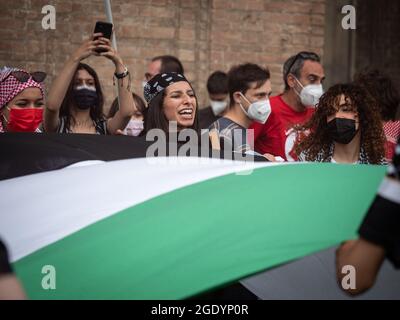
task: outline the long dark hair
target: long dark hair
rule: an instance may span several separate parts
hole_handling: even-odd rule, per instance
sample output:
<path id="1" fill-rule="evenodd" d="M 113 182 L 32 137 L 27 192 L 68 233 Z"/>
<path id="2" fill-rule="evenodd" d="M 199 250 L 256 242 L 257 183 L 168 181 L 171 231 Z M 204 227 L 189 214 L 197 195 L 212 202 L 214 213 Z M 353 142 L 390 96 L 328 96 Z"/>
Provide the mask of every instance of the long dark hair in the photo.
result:
<path id="1" fill-rule="evenodd" d="M 362 72 L 356 74 L 355 79 L 355 83 L 366 89 L 365 90 L 377 101 L 381 114 L 383 121 L 395 120 L 396 114 L 398 109 L 400 105 L 400 94 L 391 78 L 387 75 L 380 71 L 375 69 L 375 70 L 366 69 Z"/>
<path id="2" fill-rule="evenodd" d="M 318 155 L 322 152 L 323 162 L 328 158 L 331 145 L 333 141 L 328 132 L 327 118 L 336 112 L 334 107 L 339 104 L 341 94 L 345 96 L 346 101 L 350 101 L 352 106 L 359 116 L 359 129 L 361 133 L 361 146 L 364 150 L 371 164 L 379 164 L 384 157 L 384 137 L 380 113 L 376 101 L 366 94 L 362 88 L 353 84 L 338 84 L 331 87 L 320 99 L 315 112 L 310 120 L 304 124 L 293 127 L 297 131 L 298 142 L 295 148 L 296 155 L 299 155 L 305 151 L 305 161 L 315 161 Z"/>
<path id="3" fill-rule="evenodd" d="M 165 95 L 165 90 L 164 90 L 153 98 L 148 105 L 145 121 L 146 132 L 150 131 L 149 130 L 157 128 L 162 130 L 168 134 L 169 124 L 168 120 L 164 113 L 163 106 Z M 195 96 L 196 104 L 196 108 L 194 122 L 190 129 L 195 130 L 199 135 L 198 105 L 198 101 L 196 95 Z"/>
<path id="4" fill-rule="evenodd" d="M 92 120 L 96 121 L 104 119 L 103 108 L 104 102 L 104 98 L 99 79 L 97 74 L 93 68 L 88 65 L 80 62 L 70 83 L 67 91 L 61 106 L 60 113 L 60 117 L 66 117 L 66 127 L 69 128 L 71 123 L 72 116 L 71 109 L 74 103 L 73 98 L 73 93 L 75 77 L 79 70 L 85 70 L 93 77 L 98 98 L 96 105 L 90 108 L 90 116 Z"/>

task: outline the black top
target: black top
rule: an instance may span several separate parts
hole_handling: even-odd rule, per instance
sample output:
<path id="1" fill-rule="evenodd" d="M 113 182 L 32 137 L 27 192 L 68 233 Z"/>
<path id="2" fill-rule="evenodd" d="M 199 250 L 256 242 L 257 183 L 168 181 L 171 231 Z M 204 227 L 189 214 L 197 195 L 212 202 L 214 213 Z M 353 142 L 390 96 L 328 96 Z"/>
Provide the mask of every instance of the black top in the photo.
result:
<path id="1" fill-rule="evenodd" d="M 215 116 L 212 110 L 211 106 L 209 106 L 205 108 L 199 110 L 199 121 L 200 129 L 208 129 L 211 124 L 220 118 L 220 116 Z"/>
<path id="2" fill-rule="evenodd" d="M 108 134 L 107 129 L 107 120 L 105 119 L 100 119 L 96 120 L 93 120 L 93 123 L 95 128 L 96 134 L 104 135 Z M 72 131 L 66 126 L 67 118 L 65 117 L 60 117 L 60 121 L 59 125 L 57 129 L 57 133 L 72 133 Z"/>
<path id="3" fill-rule="evenodd" d="M 12 270 L 8 260 L 8 256 L 6 248 L 2 241 L 0 239 L 0 276 L 4 274 L 7 274 L 12 272 Z"/>
<path id="4" fill-rule="evenodd" d="M 359 235 L 366 240 L 381 246 L 385 249 L 388 259 L 393 263 L 396 268 L 400 268 L 400 199 L 395 196 L 399 194 L 400 182 L 400 148 L 399 139 L 396 149 L 392 164 L 389 167 L 388 172 L 388 176 L 397 180 L 386 186 L 384 190 L 381 188 L 365 217 L 359 229 Z"/>

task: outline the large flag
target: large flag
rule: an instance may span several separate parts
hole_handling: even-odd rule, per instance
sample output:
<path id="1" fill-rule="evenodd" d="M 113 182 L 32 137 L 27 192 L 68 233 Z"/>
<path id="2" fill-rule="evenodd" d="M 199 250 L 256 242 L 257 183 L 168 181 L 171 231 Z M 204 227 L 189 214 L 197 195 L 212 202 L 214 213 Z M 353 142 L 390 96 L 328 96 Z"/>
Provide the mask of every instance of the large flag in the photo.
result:
<path id="1" fill-rule="evenodd" d="M 179 299 L 191 297 L 333 246 L 356 236 L 356 230 L 374 197 L 385 171 L 385 167 L 324 164 L 290 164 L 276 165 L 265 162 L 245 163 L 227 160 L 189 157 L 144 158 L 136 148 L 136 159 L 114 160 L 87 165 L 79 165 L 79 160 L 108 160 L 95 158 L 94 151 L 87 152 L 86 157 L 76 156 L 60 160 L 42 145 L 49 143 L 44 136 L 43 144 L 36 140 L 37 150 L 46 150 L 47 157 L 33 152 L 35 163 L 29 175 L 23 175 L 10 164 L 15 176 L 0 181 L 0 234 L 9 249 L 14 268 L 31 299 Z M 55 290 L 42 285 L 47 265 L 55 270 Z M 85 153 L 69 141 L 64 141 L 66 150 L 76 150 Z M 108 148 L 112 154 L 120 140 L 114 139 Z M 22 148 L 14 145 L 12 152 L 20 155 Z M 104 141 L 100 138 L 97 143 L 104 148 Z M 60 169 L 61 162 L 70 164 Z"/>

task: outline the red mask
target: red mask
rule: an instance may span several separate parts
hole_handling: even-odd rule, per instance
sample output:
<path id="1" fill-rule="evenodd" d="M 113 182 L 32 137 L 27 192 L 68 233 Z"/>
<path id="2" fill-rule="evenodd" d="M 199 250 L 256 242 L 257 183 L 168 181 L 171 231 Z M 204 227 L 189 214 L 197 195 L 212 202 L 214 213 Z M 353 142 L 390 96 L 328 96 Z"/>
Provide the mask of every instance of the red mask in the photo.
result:
<path id="1" fill-rule="evenodd" d="M 43 115 L 43 108 L 22 108 L 20 109 L 10 109 L 9 114 L 9 118 L 7 128 L 7 132 L 35 132 L 38 127 L 42 121 Z"/>

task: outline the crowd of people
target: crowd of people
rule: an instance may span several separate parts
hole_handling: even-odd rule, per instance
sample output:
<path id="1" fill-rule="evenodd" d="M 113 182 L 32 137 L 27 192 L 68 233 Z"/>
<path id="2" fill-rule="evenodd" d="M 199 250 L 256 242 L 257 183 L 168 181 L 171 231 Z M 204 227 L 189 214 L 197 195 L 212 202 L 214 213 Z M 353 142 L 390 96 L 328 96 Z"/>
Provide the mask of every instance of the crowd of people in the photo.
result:
<path id="1" fill-rule="evenodd" d="M 206 85 L 209 97 L 209 106 L 200 109 L 193 85 L 185 78 L 183 65 L 176 57 L 167 55 L 154 57 L 148 65 L 143 84 L 145 101 L 137 94 L 132 92 L 130 74 L 118 52 L 111 45 L 111 41 L 100 34 L 94 35 L 73 52 L 53 81 L 46 98 L 43 82 L 46 76 L 44 72 L 30 73 L 21 69 L 4 66 L 1 71 L 0 102 L 0 132 L 32 132 L 75 133 L 142 136 L 152 129 L 160 129 L 168 133 L 170 121 L 177 122 L 176 130 L 193 129 L 200 135 L 202 130 L 208 130 L 210 144 L 213 149 L 228 149 L 241 153 L 253 152 L 271 161 L 308 161 L 373 164 L 384 164 L 391 161 L 397 139 L 400 135 L 400 122 L 396 118 L 400 95 L 390 77 L 377 70 L 369 70 L 356 74 L 352 83 L 334 85 L 325 91 L 322 86 L 325 76 L 320 57 L 314 52 L 300 52 L 290 57 L 283 65 L 283 92 L 272 97 L 271 75 L 267 67 L 249 63 L 233 66 L 228 72 L 216 71 L 210 75 Z M 115 66 L 114 83 L 118 88 L 118 96 L 109 108 L 105 108 L 102 87 L 96 71 L 82 61 L 92 55 L 108 58 Z M 105 116 L 104 108 L 110 110 Z"/>
<path id="2" fill-rule="evenodd" d="M 133 139 L 143 136 L 152 129 L 160 129 L 168 134 L 171 129 L 170 123 L 175 121 L 177 131 L 191 129 L 201 135 L 206 129 L 212 149 L 223 150 L 228 148 L 234 152 L 245 153 L 251 152 L 264 157 L 269 161 L 297 161 L 384 165 L 390 163 L 388 181 L 397 198 L 385 197 L 387 188 L 379 195 L 360 231 L 361 241 L 342 247 L 339 254 L 340 262 L 353 259 L 351 253 L 361 256 L 357 249 L 369 251 L 365 242 L 371 241 L 378 256 L 376 265 L 372 269 L 375 273 L 385 254 L 389 254 L 398 267 L 400 254 L 398 209 L 400 201 L 399 152 L 400 121 L 396 120 L 400 101 L 400 96 L 391 78 L 378 70 L 366 70 L 355 75 L 351 83 L 336 84 L 324 91 L 323 84 L 326 75 L 320 58 L 315 52 L 300 52 L 290 57 L 283 65 L 282 71 L 284 89 L 282 93 L 272 96 L 271 74 L 267 67 L 248 63 L 233 66 L 228 72 L 216 71 L 210 75 L 206 85 L 209 96 L 209 106 L 200 108 L 194 87 L 185 75 L 182 63 L 175 57 L 167 55 L 154 57 L 148 65 L 143 82 L 143 99 L 137 94 L 132 92 L 130 72 L 109 40 L 100 34 L 95 34 L 73 52 L 51 84 L 47 97 L 44 88 L 45 72 L 30 73 L 25 70 L 6 66 L 0 72 L 0 132 L 25 132 L 73 134 L 78 133 L 108 135 L 129 135 Z M 104 98 L 99 77 L 93 68 L 82 62 L 90 56 L 99 56 L 111 60 L 115 66 L 114 83 L 118 88 L 118 96 L 109 108 L 108 115 L 104 113 Z M 388 212 L 386 223 L 380 223 L 376 215 L 379 206 Z M 1 272 L 10 272 L 9 268 L 4 267 Z"/>

